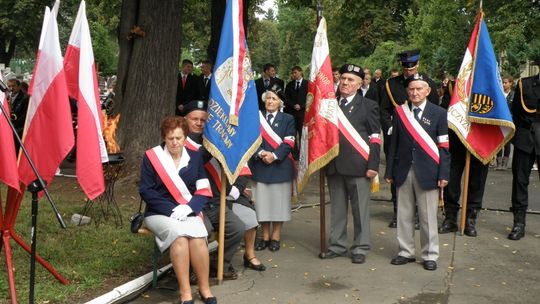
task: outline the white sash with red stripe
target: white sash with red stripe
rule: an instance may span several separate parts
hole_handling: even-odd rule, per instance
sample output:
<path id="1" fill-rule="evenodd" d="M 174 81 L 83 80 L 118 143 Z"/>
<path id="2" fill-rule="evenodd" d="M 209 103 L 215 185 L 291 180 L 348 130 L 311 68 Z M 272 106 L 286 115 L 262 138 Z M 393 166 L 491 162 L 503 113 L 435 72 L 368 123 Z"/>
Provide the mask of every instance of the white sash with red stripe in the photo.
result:
<path id="1" fill-rule="evenodd" d="M 400 118 L 408 132 L 413 138 L 428 155 L 429 155 L 438 165 L 440 161 L 439 152 L 437 145 L 416 119 L 415 120 L 414 114 L 410 109 L 407 103 L 405 103 L 396 108 L 396 113 Z"/>
<path id="2" fill-rule="evenodd" d="M 192 196 L 184 182 L 179 175 L 171 155 L 159 145 L 146 151 L 146 154 L 156 172 L 165 185 L 168 190 L 178 204 L 186 204 L 191 200 Z M 189 157 L 186 150 L 182 152 L 182 157 Z"/>
<path id="3" fill-rule="evenodd" d="M 200 149 L 201 145 L 197 143 L 193 140 L 191 138 L 187 137 L 185 142 L 185 146 L 189 149 L 193 151 L 198 151 Z"/>
<path id="4" fill-rule="evenodd" d="M 264 116 L 261 112 L 259 112 L 260 116 L 261 134 L 265 140 L 269 143 L 272 148 L 276 149 L 280 144 L 284 142 L 293 148 L 294 148 L 294 136 L 288 137 L 286 137 L 283 141 L 281 138 L 272 128 L 268 123 Z M 292 158 L 292 154 L 289 153 L 290 158 Z"/>
<path id="5" fill-rule="evenodd" d="M 367 161 L 369 157 L 370 150 L 369 146 L 363 139 L 357 131 L 351 124 L 347 118 L 344 114 L 341 108 L 338 108 L 338 126 L 341 133 L 348 141 L 360 154 L 363 158 Z"/>

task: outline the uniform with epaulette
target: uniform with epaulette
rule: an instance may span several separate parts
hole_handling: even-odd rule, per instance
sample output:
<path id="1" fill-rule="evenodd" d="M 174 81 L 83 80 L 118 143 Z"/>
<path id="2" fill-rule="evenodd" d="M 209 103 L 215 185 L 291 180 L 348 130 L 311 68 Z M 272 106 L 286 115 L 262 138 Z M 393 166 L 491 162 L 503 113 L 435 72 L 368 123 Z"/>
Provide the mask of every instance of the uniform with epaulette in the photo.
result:
<path id="1" fill-rule="evenodd" d="M 420 50 L 410 50 L 398 54 L 403 70 L 403 74 L 399 76 L 388 79 L 384 85 L 381 94 L 381 125 L 384 136 L 384 144 L 383 148 L 386 155 L 388 154 L 389 144 L 391 140 L 391 135 L 392 117 L 395 107 L 404 104 L 408 98 L 405 84 L 406 79 L 415 76 L 421 76 L 429 84 L 431 91 L 428 97 L 428 101 L 434 104 L 439 105 L 439 100 L 436 83 L 426 75 L 421 73 L 417 73 L 419 64 L 420 54 Z M 393 218 L 389 225 L 392 228 L 396 228 L 396 215 L 397 209 L 396 190 L 393 184 L 391 185 L 392 201 L 394 205 L 394 213 Z"/>
<path id="2" fill-rule="evenodd" d="M 513 175 L 512 186 L 512 205 L 511 210 L 514 215 L 514 220 L 513 229 L 507 237 L 512 240 L 518 240 L 524 236 L 525 232 L 525 220 L 526 210 L 528 206 L 528 192 L 529 178 L 534 162 L 540 160 L 540 114 L 537 110 L 540 102 L 540 74 L 520 79 L 516 88 L 512 105 L 513 122 L 514 122 L 516 129 L 512 142 L 514 146 L 514 152 L 512 164 L 512 171 Z"/>

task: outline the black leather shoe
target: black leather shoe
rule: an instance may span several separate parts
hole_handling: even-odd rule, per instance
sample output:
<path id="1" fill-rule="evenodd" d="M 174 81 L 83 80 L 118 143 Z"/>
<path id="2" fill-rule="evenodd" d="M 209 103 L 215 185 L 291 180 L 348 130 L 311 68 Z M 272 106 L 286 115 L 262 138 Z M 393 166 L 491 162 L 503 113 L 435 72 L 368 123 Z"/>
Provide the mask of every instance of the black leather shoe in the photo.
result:
<path id="1" fill-rule="evenodd" d="M 470 237 L 477 237 L 477 231 L 475 227 L 476 226 L 470 225 L 466 225 L 464 230 L 464 234 Z"/>
<path id="2" fill-rule="evenodd" d="M 319 254 L 319 258 L 322 259 L 331 259 L 336 258 L 342 256 L 330 250 L 326 250 L 328 251 Z"/>
<path id="3" fill-rule="evenodd" d="M 265 271 L 266 269 L 266 268 L 262 263 L 258 264 L 254 264 L 253 265 L 252 260 L 257 258 L 255 256 L 248 259 L 245 255 L 243 257 L 244 265 L 246 268 L 250 268 L 257 271 Z"/>
<path id="4" fill-rule="evenodd" d="M 412 263 L 416 261 L 416 260 L 414 257 L 410 258 L 398 255 L 399 256 L 397 256 L 391 260 L 391 264 L 394 265 L 404 265 L 408 263 Z"/>
<path id="5" fill-rule="evenodd" d="M 393 217 L 389 224 L 388 225 L 389 228 L 397 228 L 397 218 L 395 212 L 393 216 Z"/>
<path id="6" fill-rule="evenodd" d="M 195 303 L 193 299 L 192 300 L 182 301 L 180 301 L 180 304 L 194 304 Z"/>
<path id="7" fill-rule="evenodd" d="M 440 234 L 444 234 L 448 233 L 455 232 L 458 230 L 458 227 L 456 222 L 452 220 L 445 219 L 442 224 L 438 231 Z"/>
<path id="8" fill-rule="evenodd" d="M 433 271 L 437 269 L 437 263 L 434 261 L 430 260 L 426 260 L 425 262 L 424 260 L 423 266 L 425 270 Z"/>
<path id="9" fill-rule="evenodd" d="M 261 251 L 265 249 L 270 245 L 270 241 L 268 240 L 259 240 L 256 246 L 255 245 L 255 250 L 257 251 Z"/>
<path id="10" fill-rule="evenodd" d="M 271 240 L 269 245 L 268 248 L 270 251 L 274 252 L 279 250 L 280 248 L 280 241 L 275 240 Z"/>
<path id="11" fill-rule="evenodd" d="M 525 235 L 525 225 L 520 223 L 518 223 L 514 225 L 512 231 L 509 233 L 508 238 L 508 239 L 513 240 L 518 240 L 524 237 Z"/>
<path id="12" fill-rule="evenodd" d="M 199 289 L 199 295 L 202 301 L 206 304 L 215 304 L 219 303 L 217 302 L 217 298 L 215 297 L 214 296 L 205 298 L 200 291 Z"/>
<path id="13" fill-rule="evenodd" d="M 238 274 L 234 268 L 230 267 L 228 270 L 224 270 L 223 275 L 223 280 L 234 280 L 238 279 Z M 215 270 L 211 268 L 210 271 L 210 277 L 213 278 L 217 278 L 217 270 Z"/>
<path id="14" fill-rule="evenodd" d="M 352 262 L 352 263 L 357 264 L 363 264 L 365 261 L 365 255 L 363 254 L 352 254 L 351 258 Z"/>

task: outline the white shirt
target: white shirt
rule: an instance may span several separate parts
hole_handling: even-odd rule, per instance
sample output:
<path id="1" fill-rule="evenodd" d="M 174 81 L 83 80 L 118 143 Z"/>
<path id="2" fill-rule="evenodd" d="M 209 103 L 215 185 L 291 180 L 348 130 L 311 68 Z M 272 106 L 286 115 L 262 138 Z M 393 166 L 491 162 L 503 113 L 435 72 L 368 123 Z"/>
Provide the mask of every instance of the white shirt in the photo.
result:
<path id="1" fill-rule="evenodd" d="M 414 109 L 419 108 L 420 110 L 420 112 L 418 114 L 418 118 L 421 119 L 426 105 L 426 100 L 425 100 L 418 106 L 412 105 L 411 112 L 412 110 L 414 115 Z"/>

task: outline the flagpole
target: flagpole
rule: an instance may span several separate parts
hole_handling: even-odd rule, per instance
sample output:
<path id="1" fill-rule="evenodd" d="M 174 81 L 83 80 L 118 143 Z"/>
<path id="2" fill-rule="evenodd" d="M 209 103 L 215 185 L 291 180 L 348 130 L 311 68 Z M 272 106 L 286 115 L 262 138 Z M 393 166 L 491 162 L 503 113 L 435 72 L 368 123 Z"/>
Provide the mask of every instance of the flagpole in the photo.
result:
<path id="1" fill-rule="evenodd" d="M 221 285 L 223 281 L 223 272 L 224 250 L 225 218 L 226 195 L 227 177 L 225 174 L 225 170 L 221 167 L 221 174 L 220 197 L 220 207 L 218 237 L 218 263 L 217 276 L 218 284 Z"/>
<path id="2" fill-rule="evenodd" d="M 462 205 L 461 210 L 460 227 L 460 231 L 461 235 L 463 235 L 465 226 L 466 216 L 467 211 L 468 193 L 469 178 L 470 166 L 471 153 L 467 150 L 466 154 L 466 158 L 463 181 L 464 184 L 463 189 L 462 200 L 461 198 Z"/>
<path id="3" fill-rule="evenodd" d="M 323 170 L 319 170 L 319 196 L 320 200 L 319 205 L 320 203 L 320 254 L 326 252 L 326 225 L 325 221 L 326 217 L 325 208 L 325 176 Z M 323 6 L 320 0 L 319 0 L 317 4 L 317 28 L 323 16 Z"/>

